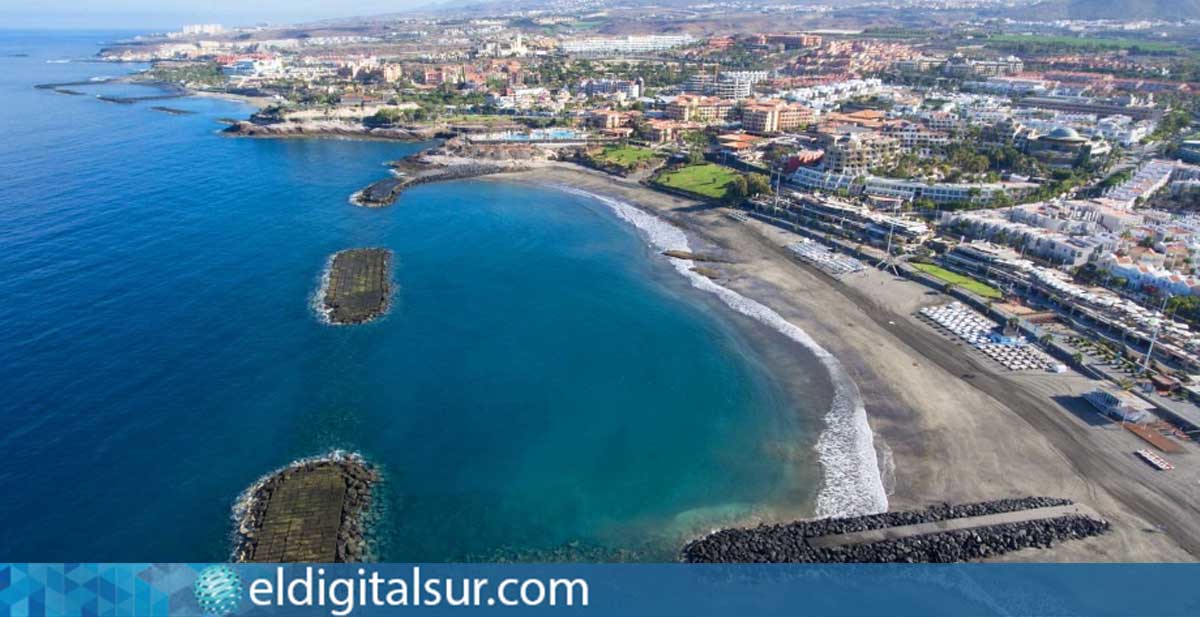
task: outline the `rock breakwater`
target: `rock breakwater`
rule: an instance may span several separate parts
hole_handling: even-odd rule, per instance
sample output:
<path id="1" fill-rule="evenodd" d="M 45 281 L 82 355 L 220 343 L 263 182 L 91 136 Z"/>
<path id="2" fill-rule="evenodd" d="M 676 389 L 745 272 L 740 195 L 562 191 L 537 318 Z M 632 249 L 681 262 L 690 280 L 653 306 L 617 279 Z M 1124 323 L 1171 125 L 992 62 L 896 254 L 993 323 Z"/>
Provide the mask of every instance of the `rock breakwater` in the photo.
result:
<path id="1" fill-rule="evenodd" d="M 366 520 L 375 487 L 381 478 L 377 469 L 357 454 L 337 451 L 321 457 L 300 460 L 262 478 L 243 493 L 234 509 L 235 535 L 232 561 L 237 562 L 358 562 L 372 558 Z"/>
<path id="2" fill-rule="evenodd" d="M 729 263 L 729 260 L 717 256 L 694 253 L 690 251 L 672 249 L 662 251 L 662 255 L 678 259 L 696 262 Z"/>
<path id="3" fill-rule="evenodd" d="M 320 294 L 321 312 L 332 324 L 357 324 L 369 321 L 384 313 L 387 309 L 391 294 L 391 251 L 383 248 L 366 248 L 340 251 L 333 256 L 324 278 Z"/>
<path id="4" fill-rule="evenodd" d="M 787 562 L 802 563 L 836 563 L 955 562 L 982 559 L 1025 548 L 1048 548 L 1061 541 L 1098 535 L 1108 531 L 1109 523 L 1089 515 L 1086 510 L 1074 510 L 1070 500 L 1045 497 L 1030 497 L 960 505 L 943 504 L 920 510 L 759 526 L 754 528 L 721 530 L 686 545 L 682 552 L 683 561 L 697 563 Z"/>
<path id="5" fill-rule="evenodd" d="M 191 115 L 196 113 L 196 112 L 189 110 L 163 106 L 151 106 L 151 110 L 171 115 Z"/>
<path id="6" fill-rule="evenodd" d="M 374 208 L 382 207 L 392 204 L 406 188 L 421 184 L 482 176 L 515 170 L 509 167 L 486 163 L 467 162 L 453 165 L 414 168 L 411 164 L 397 164 L 393 166 L 403 175 L 397 178 L 388 178 L 373 183 L 352 197 L 351 202 L 357 205 Z"/>

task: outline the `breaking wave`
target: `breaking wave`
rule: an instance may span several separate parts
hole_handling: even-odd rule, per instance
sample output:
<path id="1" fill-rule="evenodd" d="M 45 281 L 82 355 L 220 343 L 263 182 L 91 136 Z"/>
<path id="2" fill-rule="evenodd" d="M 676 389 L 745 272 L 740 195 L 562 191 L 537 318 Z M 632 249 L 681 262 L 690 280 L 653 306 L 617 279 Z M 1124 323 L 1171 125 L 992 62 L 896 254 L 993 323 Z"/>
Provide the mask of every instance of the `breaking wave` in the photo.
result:
<path id="1" fill-rule="evenodd" d="M 309 305 L 319 321 L 323 324 L 332 326 L 336 325 L 331 318 L 332 311 L 325 304 L 324 299 L 330 282 L 333 263 L 336 253 L 327 258 L 325 265 L 321 273 L 315 290 L 309 299 Z"/>
<path id="2" fill-rule="evenodd" d="M 816 512 L 818 517 L 849 516 L 885 512 L 888 507 L 888 501 L 874 445 L 874 438 L 858 388 L 839 361 L 805 332 L 765 305 L 734 292 L 693 271 L 694 261 L 671 258 L 670 263 L 696 288 L 715 294 L 729 307 L 779 332 L 810 350 L 828 370 L 834 386 L 834 398 L 830 410 L 825 417 L 826 426 L 815 447 L 823 468 L 824 484 L 817 497 Z M 554 185 L 558 190 L 599 200 L 613 210 L 617 216 L 641 230 L 658 251 L 690 251 L 688 238 L 682 230 L 663 219 L 622 201 L 565 185 Z"/>

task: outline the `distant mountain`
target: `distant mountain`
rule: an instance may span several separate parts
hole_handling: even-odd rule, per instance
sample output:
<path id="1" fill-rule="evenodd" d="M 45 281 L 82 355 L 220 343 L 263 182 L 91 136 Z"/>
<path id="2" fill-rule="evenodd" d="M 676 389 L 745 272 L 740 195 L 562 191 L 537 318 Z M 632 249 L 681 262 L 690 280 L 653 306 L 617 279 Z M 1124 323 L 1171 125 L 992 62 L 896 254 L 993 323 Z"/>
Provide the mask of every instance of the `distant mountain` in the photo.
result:
<path id="1" fill-rule="evenodd" d="M 1191 19 L 1200 18 L 1200 0 L 1047 0 L 1033 6 L 1021 9 L 1027 16 L 1031 13 L 1042 19 Z"/>

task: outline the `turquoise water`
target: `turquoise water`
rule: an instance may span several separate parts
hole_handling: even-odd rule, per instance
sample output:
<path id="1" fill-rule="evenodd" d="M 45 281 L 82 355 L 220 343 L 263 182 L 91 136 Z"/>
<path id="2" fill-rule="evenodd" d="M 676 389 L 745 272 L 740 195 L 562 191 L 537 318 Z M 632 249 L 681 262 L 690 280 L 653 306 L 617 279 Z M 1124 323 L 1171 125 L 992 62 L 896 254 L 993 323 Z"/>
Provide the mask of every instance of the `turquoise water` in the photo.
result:
<path id="1" fill-rule="evenodd" d="M 534 129 L 526 133 L 512 133 L 504 135 L 502 139 L 506 141 L 565 141 L 579 139 L 585 135 L 573 129 L 559 128 L 550 128 L 548 129 Z"/>
<path id="2" fill-rule="evenodd" d="M 112 33 L 6 33 L 0 33 L 0 91 L 6 103 L 0 159 L 0 444 L 6 463 L 0 467 L 0 554 L 12 561 L 208 561 L 228 556 L 231 507 L 239 492 L 261 475 L 298 458 L 339 448 L 359 451 L 382 467 L 387 478 L 378 531 L 380 557 L 391 560 L 532 559 L 671 559 L 684 536 L 762 509 L 810 511 L 821 477 L 811 448 L 832 395 L 817 363 L 810 378 L 782 383 L 765 368 L 770 353 L 804 353 L 770 346 L 764 333 L 687 284 L 634 229 L 593 198 L 533 186 L 481 180 L 417 186 L 390 209 L 370 210 L 348 205 L 348 195 L 386 174 L 383 164 L 423 145 L 331 140 L 257 140 L 221 138 L 216 118 L 249 113 L 236 103 L 200 98 L 122 105 L 32 89 L 32 84 L 118 74 L 138 67 L 89 63 L 48 64 L 45 60 L 88 56 Z M 318 320 L 310 304 L 329 255 L 343 248 L 385 246 L 395 251 L 397 294 L 391 312 L 375 324 L 333 328 Z M 93 92 L 141 93 L 135 86 L 75 86 Z M 198 112 L 175 117 L 149 110 L 159 104 Z"/>

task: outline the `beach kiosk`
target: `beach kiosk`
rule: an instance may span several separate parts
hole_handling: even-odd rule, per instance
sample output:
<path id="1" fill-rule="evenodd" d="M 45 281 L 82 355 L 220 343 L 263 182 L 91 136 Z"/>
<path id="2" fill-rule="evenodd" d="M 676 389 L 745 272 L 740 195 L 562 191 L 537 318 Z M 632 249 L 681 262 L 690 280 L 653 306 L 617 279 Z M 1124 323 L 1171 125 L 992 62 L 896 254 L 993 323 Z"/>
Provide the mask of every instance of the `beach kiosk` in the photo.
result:
<path id="1" fill-rule="evenodd" d="M 1123 422 L 1142 423 L 1152 420 L 1152 416 L 1149 410 L 1153 407 L 1148 403 L 1127 392 L 1121 391 L 1112 391 L 1105 389 L 1097 389 L 1084 394 L 1084 398 L 1099 411 L 1104 414 Z"/>

